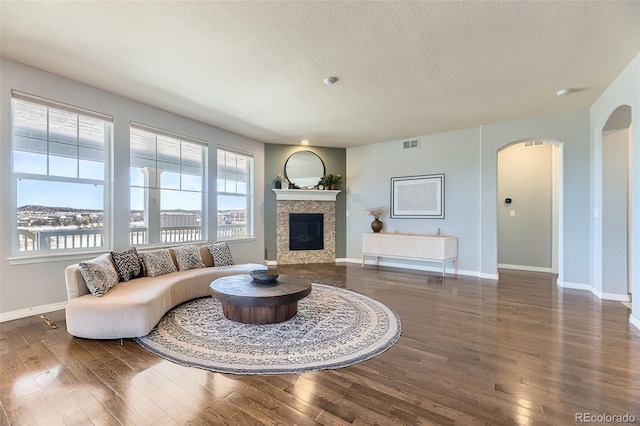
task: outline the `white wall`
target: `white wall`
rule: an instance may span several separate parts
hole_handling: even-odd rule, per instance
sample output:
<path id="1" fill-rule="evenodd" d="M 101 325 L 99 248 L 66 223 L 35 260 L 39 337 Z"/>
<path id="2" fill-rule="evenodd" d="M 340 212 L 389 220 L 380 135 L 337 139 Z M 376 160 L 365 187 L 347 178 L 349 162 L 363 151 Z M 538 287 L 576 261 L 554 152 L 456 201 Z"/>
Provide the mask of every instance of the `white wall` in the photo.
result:
<path id="1" fill-rule="evenodd" d="M 602 207 L 603 273 L 603 292 L 607 293 L 624 295 L 628 290 L 628 255 L 627 251 L 628 229 L 628 177 L 629 131 L 625 129 L 611 132 L 603 136 L 602 162 L 603 166 L 603 203 Z"/>
<path id="2" fill-rule="evenodd" d="M 347 168 L 349 178 L 347 188 L 347 258 L 360 260 L 362 251 L 362 233 L 371 231 L 370 223 L 373 219 L 364 209 L 382 205 L 388 208 L 381 219 L 384 224 L 382 232 L 435 234 L 440 227 L 443 234 L 455 234 L 459 239 L 459 268 L 462 273 L 479 274 L 479 222 L 480 198 L 479 129 L 475 128 L 435 135 L 421 136 L 420 148 L 403 149 L 402 140 L 368 145 L 347 149 Z M 433 174 L 445 173 L 444 219 L 389 219 L 390 177 Z M 410 267 L 417 264 L 394 259 L 393 263 Z M 439 268 L 438 264 L 429 266 Z M 427 266 L 423 263 L 417 266 Z"/>
<path id="3" fill-rule="evenodd" d="M 617 107 L 624 105 L 630 106 L 632 116 L 630 174 L 630 182 L 640 182 L 640 114 L 640 55 L 639 53 L 592 106 L 590 110 L 591 123 L 590 132 L 592 140 L 591 149 L 592 157 L 591 166 L 592 170 L 591 179 L 592 202 L 590 208 L 591 231 L 592 235 L 591 250 L 592 265 L 591 274 L 591 282 L 596 291 L 603 292 L 602 279 L 602 249 L 603 245 L 601 212 L 603 203 L 602 198 L 602 132 L 606 122 Z M 632 302 L 632 315 L 630 320 L 636 327 L 640 328 L 640 296 L 640 185 L 632 185 L 630 191 L 629 210 L 630 222 L 629 254 L 631 290 L 635 296 Z"/>
<path id="4" fill-rule="evenodd" d="M 10 112 L 11 90 L 17 90 L 46 98 L 112 115 L 114 119 L 114 148 L 113 152 L 115 168 L 113 175 L 113 249 L 120 250 L 128 247 L 129 229 L 129 122 L 133 121 L 182 134 L 209 142 L 209 188 L 215 191 L 216 146 L 221 144 L 253 153 L 255 160 L 255 188 L 264 187 L 264 144 L 226 131 L 67 79 L 62 77 L 1 58 L 0 71 L 0 191 L 3 195 L 0 199 L 0 320 L 43 312 L 63 306 L 66 299 L 64 279 L 64 267 L 87 257 L 80 256 L 66 260 L 43 259 L 38 263 L 11 265 L 8 259 L 11 255 L 11 230 L 15 221 L 10 212 L 11 181 L 10 176 L 11 153 Z M 238 262 L 252 261 L 263 262 L 264 232 L 262 209 L 264 193 L 256 190 L 255 197 L 256 212 L 254 232 L 256 239 L 230 244 L 234 258 Z M 215 240 L 215 214 L 208 226 L 209 241 Z M 216 198 L 214 193 L 208 199 L 208 212 L 216 212 Z"/>
<path id="5" fill-rule="evenodd" d="M 388 206 L 390 198 L 390 177 L 436 173 L 445 173 L 446 184 L 445 205 L 445 220 L 423 219 L 403 220 L 384 218 L 385 226 L 383 232 L 399 232 L 433 234 L 439 226 L 443 232 L 459 236 L 459 266 L 462 273 L 497 279 L 497 154 L 499 150 L 515 141 L 526 139 L 547 139 L 561 142 L 563 147 L 564 193 L 562 203 L 572 208 L 564 208 L 562 235 L 564 266 L 560 271 L 571 282 L 587 285 L 589 281 L 589 114 L 587 110 L 582 110 L 485 125 L 480 127 L 433 135 L 421 136 L 421 149 L 402 150 L 401 141 L 392 141 L 347 149 L 347 168 L 349 173 L 348 192 L 347 252 L 350 259 L 361 258 L 361 233 L 370 231 L 371 218 L 363 211 L 366 207 L 383 204 Z M 421 268 L 420 264 L 408 262 L 412 267 Z"/>

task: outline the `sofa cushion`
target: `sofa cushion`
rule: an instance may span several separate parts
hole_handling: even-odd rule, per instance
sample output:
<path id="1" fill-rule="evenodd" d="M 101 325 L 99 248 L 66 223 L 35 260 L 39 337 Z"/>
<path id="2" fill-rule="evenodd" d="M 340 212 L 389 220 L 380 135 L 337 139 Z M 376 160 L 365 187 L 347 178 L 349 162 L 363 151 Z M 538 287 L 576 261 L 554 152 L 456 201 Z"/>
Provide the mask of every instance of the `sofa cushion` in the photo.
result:
<path id="1" fill-rule="evenodd" d="M 128 281 L 132 279 L 138 278 L 143 276 L 143 270 L 139 256 L 135 247 L 122 252 L 111 252 L 111 254 L 116 270 L 121 281 Z"/>
<path id="2" fill-rule="evenodd" d="M 107 253 L 97 257 L 97 258 L 82 262 L 79 263 L 80 270 L 87 287 L 92 294 L 99 297 L 102 296 L 106 293 L 118 283 L 118 275 L 111 260 L 111 255 Z"/>
<path id="3" fill-rule="evenodd" d="M 215 266 L 226 266 L 233 265 L 234 263 L 230 249 L 226 242 L 219 242 L 208 245 L 208 247 L 211 253 L 213 260 Z"/>
<path id="4" fill-rule="evenodd" d="M 214 265 L 212 256 L 210 251 L 208 247 L 208 245 L 203 245 L 199 247 L 200 254 L 205 267 L 213 267 Z"/>
<path id="5" fill-rule="evenodd" d="M 172 273 L 177 271 L 168 249 L 161 249 L 157 250 L 140 253 L 143 260 L 146 274 L 149 277 L 155 277 L 161 275 Z"/>
<path id="6" fill-rule="evenodd" d="M 194 245 L 185 245 L 172 248 L 173 252 L 174 252 L 179 271 L 203 268 L 205 267 L 198 246 Z"/>

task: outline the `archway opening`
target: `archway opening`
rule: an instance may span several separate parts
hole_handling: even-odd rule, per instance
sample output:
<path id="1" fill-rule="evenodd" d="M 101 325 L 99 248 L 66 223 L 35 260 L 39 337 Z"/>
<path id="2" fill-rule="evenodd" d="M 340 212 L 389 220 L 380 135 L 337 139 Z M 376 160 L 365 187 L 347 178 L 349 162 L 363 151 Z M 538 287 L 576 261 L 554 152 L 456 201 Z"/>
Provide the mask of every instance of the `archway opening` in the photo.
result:
<path id="1" fill-rule="evenodd" d="M 522 139 L 504 146 L 498 151 L 497 168 L 497 196 L 498 268 L 534 271 L 561 274 L 561 200 L 561 143 L 552 140 L 534 139 Z"/>

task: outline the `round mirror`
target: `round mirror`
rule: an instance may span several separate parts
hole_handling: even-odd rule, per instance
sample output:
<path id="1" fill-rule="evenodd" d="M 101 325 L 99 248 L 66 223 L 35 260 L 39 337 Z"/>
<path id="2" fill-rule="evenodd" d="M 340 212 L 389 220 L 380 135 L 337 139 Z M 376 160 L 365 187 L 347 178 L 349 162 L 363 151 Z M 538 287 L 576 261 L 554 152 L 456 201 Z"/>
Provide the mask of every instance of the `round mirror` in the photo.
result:
<path id="1" fill-rule="evenodd" d="M 299 151 L 292 154 L 287 160 L 285 164 L 285 174 L 289 182 L 300 188 L 310 188 L 316 186 L 325 173 L 325 167 L 323 162 L 319 156 L 313 152 L 309 151 Z"/>

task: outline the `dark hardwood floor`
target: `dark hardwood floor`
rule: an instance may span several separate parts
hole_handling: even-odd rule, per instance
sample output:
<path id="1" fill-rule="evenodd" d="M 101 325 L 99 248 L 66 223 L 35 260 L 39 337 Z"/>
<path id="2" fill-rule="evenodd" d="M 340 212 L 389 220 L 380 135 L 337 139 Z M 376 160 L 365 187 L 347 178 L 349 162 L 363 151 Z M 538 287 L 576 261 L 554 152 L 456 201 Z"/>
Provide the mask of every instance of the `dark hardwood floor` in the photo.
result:
<path id="1" fill-rule="evenodd" d="M 502 270 L 499 282 L 462 276 L 441 278 L 435 273 L 340 264 L 279 267 L 279 273 L 304 273 L 320 277 L 330 275 L 329 281 L 380 300 L 399 313 L 402 321 L 402 337 L 390 350 L 372 359 L 344 369 L 289 375 L 265 376 L 233 376 L 180 366 L 152 355 L 132 341 L 97 341 L 74 338 L 66 333 L 64 310 L 0 324 L 0 424 L 21 425 L 95 424 L 99 425 L 268 424 L 321 424 L 554 425 L 575 424 L 576 414 L 633 416 L 640 424 L 640 332 L 628 324 L 629 310 L 619 302 L 601 301 L 586 291 L 557 289 L 553 275 Z"/>

